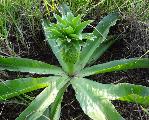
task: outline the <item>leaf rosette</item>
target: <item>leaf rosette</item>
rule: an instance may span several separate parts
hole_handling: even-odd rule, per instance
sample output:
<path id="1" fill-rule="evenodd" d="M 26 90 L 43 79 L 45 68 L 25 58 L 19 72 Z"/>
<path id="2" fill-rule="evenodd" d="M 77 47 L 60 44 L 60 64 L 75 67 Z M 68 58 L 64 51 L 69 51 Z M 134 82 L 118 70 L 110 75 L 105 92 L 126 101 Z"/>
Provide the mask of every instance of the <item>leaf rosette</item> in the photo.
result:
<path id="1" fill-rule="evenodd" d="M 144 86 L 140 85 L 136 85 L 127 83 L 107 84 L 103 84 L 99 82 L 96 82 L 87 78 L 91 75 L 100 74 L 117 71 L 126 71 L 126 70 L 139 68 L 148 69 L 149 67 L 149 58 L 135 58 L 116 60 L 100 64 L 92 65 L 97 59 L 101 57 L 104 52 L 117 40 L 113 39 L 106 39 L 109 31 L 110 27 L 116 24 L 116 22 L 119 18 L 119 13 L 112 13 L 103 18 L 98 24 L 95 29 L 92 33 L 84 33 L 83 30 L 92 21 L 87 21 L 81 22 L 81 16 L 74 17 L 72 13 L 66 11 L 69 11 L 68 7 L 63 5 L 62 13 L 62 17 L 55 15 L 57 21 L 56 23 L 46 24 L 43 25 L 45 34 L 49 44 L 54 54 L 59 62 L 61 66 L 60 67 L 39 61 L 26 58 L 12 57 L 6 57 L 0 56 L 0 71 L 6 71 L 4 70 L 19 72 L 26 72 L 32 74 L 39 74 L 48 76 L 46 77 L 36 77 L 38 78 L 30 77 L 22 78 L 11 80 L 2 80 L 0 83 L 0 101 L 4 101 L 13 97 L 33 91 L 38 89 L 45 88 L 31 103 L 15 120 L 59 120 L 61 115 L 61 103 L 63 99 L 63 96 L 69 85 L 71 85 L 74 89 L 76 98 L 85 114 L 89 116 L 92 120 L 125 120 L 117 111 L 114 106 L 111 102 L 111 100 L 118 100 L 140 104 L 144 107 L 149 105 L 149 87 Z"/>

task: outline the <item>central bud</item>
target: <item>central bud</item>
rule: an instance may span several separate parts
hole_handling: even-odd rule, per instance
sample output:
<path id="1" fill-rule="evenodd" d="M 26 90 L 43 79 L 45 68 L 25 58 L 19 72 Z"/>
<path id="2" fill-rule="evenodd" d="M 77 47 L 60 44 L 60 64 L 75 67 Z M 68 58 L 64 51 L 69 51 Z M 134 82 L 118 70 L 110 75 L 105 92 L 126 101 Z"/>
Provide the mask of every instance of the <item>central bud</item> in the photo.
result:
<path id="1" fill-rule="evenodd" d="M 78 17 L 73 17 L 75 16 L 71 13 L 69 11 L 66 15 L 62 15 L 62 17 L 58 15 L 54 15 L 57 21 L 56 23 L 51 23 L 49 27 L 47 28 L 46 29 L 49 34 L 49 40 L 55 40 L 57 45 L 58 46 L 59 46 L 61 50 L 58 52 L 61 52 L 63 57 L 63 60 L 67 63 L 71 64 L 75 64 L 79 58 L 81 50 L 82 47 L 86 45 L 86 41 L 88 40 L 92 40 L 94 39 L 94 35 L 91 33 L 82 33 L 83 29 L 92 22 L 91 20 L 87 21 L 81 22 L 81 15 L 76 16 Z"/>

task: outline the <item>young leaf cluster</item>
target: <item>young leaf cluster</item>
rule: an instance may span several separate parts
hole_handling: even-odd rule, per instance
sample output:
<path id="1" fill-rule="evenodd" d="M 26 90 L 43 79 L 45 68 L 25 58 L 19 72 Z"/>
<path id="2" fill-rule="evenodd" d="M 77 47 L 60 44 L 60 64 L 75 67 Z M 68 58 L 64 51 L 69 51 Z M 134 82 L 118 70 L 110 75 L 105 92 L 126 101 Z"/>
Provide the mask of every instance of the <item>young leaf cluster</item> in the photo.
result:
<path id="1" fill-rule="evenodd" d="M 56 19 L 56 23 L 51 23 L 48 28 L 45 28 L 46 32 L 48 32 L 47 38 L 49 39 L 47 40 L 55 40 L 57 45 L 62 49 L 58 52 L 62 52 L 63 56 L 63 59 L 68 63 L 75 63 L 78 58 L 79 58 L 81 47 L 84 46 L 86 41 L 90 40 L 94 40 L 95 37 L 94 36 L 92 33 L 82 33 L 84 28 L 92 22 L 91 20 L 86 21 L 82 22 L 81 21 L 81 15 L 79 15 L 76 17 L 70 12 L 69 12 L 65 15 L 66 14 L 62 14 L 62 17 L 56 14 L 54 15 Z"/>

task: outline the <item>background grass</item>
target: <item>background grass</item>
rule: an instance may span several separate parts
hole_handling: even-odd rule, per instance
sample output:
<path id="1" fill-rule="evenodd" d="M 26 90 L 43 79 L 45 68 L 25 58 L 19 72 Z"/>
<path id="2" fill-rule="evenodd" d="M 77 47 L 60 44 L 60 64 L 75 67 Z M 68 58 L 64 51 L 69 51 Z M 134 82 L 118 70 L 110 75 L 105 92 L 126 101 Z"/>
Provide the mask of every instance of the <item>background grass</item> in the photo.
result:
<path id="1" fill-rule="evenodd" d="M 12 50 L 13 49 L 11 45 L 12 39 L 10 41 L 9 37 L 14 38 L 14 36 L 17 42 L 19 41 L 22 44 L 27 47 L 26 40 L 26 36 L 32 35 L 32 38 L 36 38 L 35 34 L 36 29 L 40 29 L 38 23 L 41 18 L 41 13 L 39 7 L 40 9 L 40 3 L 35 0 L 1 0 L 0 3 L 0 38 L 1 52 L 3 48 L 4 45 L 5 47 L 4 49 Z M 30 31 L 30 34 L 26 34 L 29 33 L 29 32 L 26 31 Z"/>
<path id="2" fill-rule="evenodd" d="M 62 3 L 65 3 L 70 6 L 71 9 L 75 15 L 80 14 L 81 14 L 85 17 L 89 15 L 90 16 L 92 16 L 89 18 L 95 19 L 103 16 L 108 13 L 115 11 L 119 12 L 123 15 L 124 19 L 130 19 L 128 20 L 134 19 L 143 22 L 148 23 L 149 21 L 149 1 L 147 0 L 125 0 L 127 1 L 119 0 L 0 0 L 0 52 L 2 53 L 8 53 L 12 55 L 16 54 L 15 53 L 14 46 L 12 43 L 14 39 L 15 40 L 15 44 L 21 45 L 28 49 L 31 47 L 28 43 L 34 41 L 38 43 L 38 38 L 36 33 L 37 33 L 42 29 L 41 26 L 41 20 L 43 17 L 47 17 L 51 19 L 51 14 L 52 12 L 57 10 L 59 5 Z M 4 48 L 8 50 L 5 52 Z"/>
<path id="3" fill-rule="evenodd" d="M 126 15 L 127 16 L 134 16 L 138 19 L 142 21 L 148 21 L 149 15 L 149 1 L 147 0 L 116 0 L 58 0 L 60 1 L 56 3 L 62 3 L 64 2 L 68 4 L 71 8 L 75 14 L 85 14 L 85 15 L 90 12 L 91 12 L 91 10 L 95 8 L 99 10 L 99 14 L 110 13 L 108 12 L 118 11 Z"/>
<path id="4" fill-rule="evenodd" d="M 136 17 L 139 20 L 143 21 L 148 22 L 149 16 L 149 1 L 147 0 L 125 0 L 127 1 L 119 0 L 1 0 L 0 3 L 0 37 L 3 38 L 7 38 L 10 30 L 12 26 L 14 26 L 16 31 L 18 31 L 16 33 L 19 37 L 23 38 L 22 21 L 27 21 L 29 26 L 32 31 L 34 31 L 34 26 L 37 19 L 41 19 L 42 17 L 40 8 L 43 6 L 45 7 L 44 12 L 46 11 L 46 14 L 50 14 L 51 10 L 55 10 L 58 5 L 64 2 L 70 6 L 72 11 L 76 14 L 82 14 L 87 15 L 85 14 L 91 13 L 91 10 L 96 8 L 96 10 L 98 10 L 100 15 L 107 13 L 115 11 L 118 11 L 122 13 L 126 16 Z"/>

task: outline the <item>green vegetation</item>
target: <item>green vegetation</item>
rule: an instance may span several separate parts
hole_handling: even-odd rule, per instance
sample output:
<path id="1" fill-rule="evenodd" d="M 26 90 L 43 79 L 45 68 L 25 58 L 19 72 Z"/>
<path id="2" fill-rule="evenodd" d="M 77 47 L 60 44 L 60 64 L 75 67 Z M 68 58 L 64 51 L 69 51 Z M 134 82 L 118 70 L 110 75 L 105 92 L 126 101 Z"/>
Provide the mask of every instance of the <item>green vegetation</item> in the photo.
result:
<path id="1" fill-rule="evenodd" d="M 33 1 L 27 0 L 9 0 L 1 0 L 0 5 L 0 29 L 1 37 L 7 38 L 7 36 L 12 27 L 14 27 L 17 34 L 18 32 L 23 39 L 23 32 L 22 27 L 23 21 L 28 23 L 29 25 L 27 26 L 33 27 L 35 21 L 35 18 L 39 18 L 41 17 L 39 7 L 39 3 L 36 2 L 36 0 L 31 0 Z M 35 30 L 32 28 L 31 28 L 33 32 Z"/>
<path id="2" fill-rule="evenodd" d="M 119 11 L 122 15 L 123 13 L 124 17 L 128 17 L 132 18 L 132 17 L 138 20 L 148 22 L 149 14 L 149 4 L 148 0 L 125 0 L 127 1 L 119 0 L 60 0 L 60 3 L 66 2 L 71 8 L 75 14 L 75 15 L 79 14 L 83 14 L 84 16 L 89 13 L 89 14 L 95 14 L 95 16 L 97 16 L 97 14 L 96 12 L 94 13 L 94 10 L 98 10 L 98 16 L 102 15 L 106 13 L 110 13 L 114 11 Z"/>
<path id="3" fill-rule="evenodd" d="M 41 1 L 33 0 L 1 0 L 0 3 L 0 46 L 4 46 L 6 47 L 3 49 L 8 49 L 8 51 L 12 51 L 10 55 L 14 55 L 16 53 L 15 52 L 11 43 L 12 41 L 10 40 L 11 36 L 15 37 L 17 43 L 22 44 L 24 47 L 28 48 L 27 38 L 28 39 L 32 39 L 32 41 L 37 41 L 38 39 L 36 33 L 38 31 L 41 29 L 41 19 L 45 16 L 50 16 L 52 12 L 57 11 L 59 5 L 64 2 L 70 6 L 75 16 L 79 14 L 83 15 L 84 18 L 87 14 L 89 15 L 93 15 L 94 17 L 99 16 L 102 16 L 113 11 L 118 11 L 123 14 L 124 17 L 129 18 L 136 18 L 134 19 L 140 20 L 144 22 L 148 22 L 149 12 L 149 7 L 148 0 L 128 0 L 124 1 L 120 0 L 72 0 L 61 0 L 57 1 L 53 0 L 45 0 Z M 0 52 L 4 52 L 1 47 L 0 48 Z M 97 14 L 96 12 L 93 11 L 98 11 L 98 15 Z"/>
<path id="4" fill-rule="evenodd" d="M 61 7 L 62 17 L 55 15 L 57 23 L 53 24 L 46 22 L 44 22 L 43 26 L 47 40 L 53 52 L 60 63 L 61 67 L 59 67 L 42 62 L 30 59 L 24 58 L 9 57 L 5 58 L 1 56 L 0 59 L 0 70 L 4 70 L 25 72 L 41 74 L 45 74 L 49 77 L 32 78 L 30 77 L 4 81 L 0 83 L 0 100 L 3 101 L 10 98 L 35 90 L 42 88 L 45 88 L 31 103 L 19 116 L 16 120 L 22 120 L 27 119 L 32 120 L 48 118 L 52 120 L 57 120 L 60 118 L 61 102 L 63 98 L 64 93 L 67 87 L 71 84 L 76 92 L 76 97 L 80 104 L 85 114 L 87 114 L 91 119 L 96 120 L 122 120 L 124 119 L 116 110 L 110 100 L 118 100 L 130 102 L 133 102 L 144 105 L 149 105 L 149 87 L 144 86 L 125 83 L 113 84 L 104 84 L 93 81 L 84 77 L 96 74 L 117 71 L 133 69 L 138 68 L 149 68 L 149 58 L 137 58 L 117 60 L 101 64 L 91 66 L 109 47 L 114 41 L 106 39 L 109 31 L 110 27 L 116 24 L 116 22 L 119 18 L 119 13 L 112 13 L 103 18 L 99 23 L 91 34 L 81 32 L 88 24 L 89 26 L 90 21 L 85 22 L 81 22 L 81 16 L 74 17 L 74 16 L 68 8 L 68 7 L 64 5 Z M 71 53 L 71 59 L 75 58 L 77 60 L 70 61 L 68 62 L 65 58 L 69 53 L 63 50 L 68 49 Z M 76 49 L 79 48 L 78 50 L 74 51 L 70 50 L 71 45 L 74 45 Z M 87 39 L 82 35 L 87 34 Z M 78 52 L 79 57 L 75 57 Z M 81 45 L 83 40 L 84 44 L 85 45 Z M 71 52 L 76 52 L 75 55 Z"/>
<path id="5" fill-rule="evenodd" d="M 93 33 L 82 33 L 84 28 L 92 22 L 91 20 L 86 21 L 82 22 L 81 21 L 81 17 L 79 14 L 76 18 L 71 12 L 68 12 L 67 15 L 65 15 L 63 14 L 61 18 L 60 16 L 55 14 L 55 19 L 56 17 L 57 23 L 55 24 L 53 23 L 49 24 L 49 27 L 45 27 L 45 30 L 49 41 L 50 39 L 52 40 L 54 39 L 58 46 L 61 48 L 63 60 L 67 63 L 70 64 L 74 64 L 76 62 L 80 55 L 80 53 L 82 46 L 84 46 L 86 42 L 84 41 L 94 40 L 95 36 L 94 37 Z M 71 66 L 72 68 L 72 65 Z"/>
<path id="6" fill-rule="evenodd" d="M 106 0 L 98 1 L 100 0 L 95 1 L 91 0 L 62 0 L 58 1 L 50 0 L 43 0 L 43 6 L 45 6 L 46 10 L 46 14 L 50 14 L 50 12 L 57 9 L 58 4 L 60 4 L 64 2 L 68 4 L 71 8 L 73 12 L 76 16 L 79 12 L 79 14 L 83 14 L 85 15 L 88 13 L 92 14 L 91 11 L 92 9 L 96 8 L 99 10 L 99 14 L 103 14 L 108 13 L 114 11 L 118 11 L 125 14 L 127 16 L 135 17 L 143 21 L 147 21 L 149 16 L 147 13 L 149 12 L 149 5 L 147 0 L 129 0 L 125 1 L 119 0 Z M 0 17 L 1 15 L 0 22 L 0 35 L 1 39 L 3 38 L 7 38 L 8 34 L 13 27 L 15 30 L 15 35 L 17 35 L 17 37 L 22 37 L 17 39 L 19 39 L 23 40 L 24 36 L 22 28 L 22 25 L 27 23 L 23 23 L 23 21 L 27 22 L 29 29 L 34 32 L 35 31 L 34 27 L 38 26 L 37 21 L 41 19 L 42 17 L 40 10 L 41 3 L 36 1 L 36 0 L 10 0 L 1 0 L 0 5 Z"/>
<path id="7" fill-rule="evenodd" d="M 39 7 L 40 3 L 39 3 L 35 0 L 1 0 L 0 3 L 0 17 L 0 46 L 6 46 L 5 47 L 5 49 L 7 49 L 13 52 L 13 47 L 11 43 L 11 42 L 15 42 L 11 40 L 10 39 L 11 37 L 15 38 L 14 40 L 21 45 L 22 45 L 27 48 L 27 42 L 26 42 L 29 37 L 32 37 L 33 42 L 34 41 L 38 40 L 36 38 L 36 31 L 41 28 L 40 21 L 40 20 L 42 17 Z M 0 47 L 0 52 L 2 52 L 2 48 Z M 9 54 L 12 55 L 14 54 Z M 6 45 L 7 43 L 7 47 Z"/>
<path id="8" fill-rule="evenodd" d="M 103 0 L 104 2 L 98 7 L 101 7 L 101 10 L 105 10 L 103 12 L 119 11 L 120 12 L 126 16 L 126 17 L 130 17 L 129 16 L 136 18 L 135 19 L 148 22 L 148 20 L 149 14 L 147 14 L 149 11 L 149 4 L 148 0 L 128 0 L 124 1 L 120 0 Z"/>

